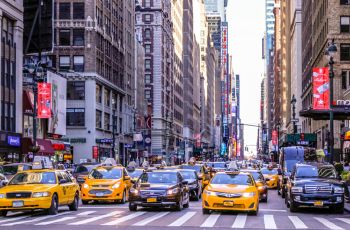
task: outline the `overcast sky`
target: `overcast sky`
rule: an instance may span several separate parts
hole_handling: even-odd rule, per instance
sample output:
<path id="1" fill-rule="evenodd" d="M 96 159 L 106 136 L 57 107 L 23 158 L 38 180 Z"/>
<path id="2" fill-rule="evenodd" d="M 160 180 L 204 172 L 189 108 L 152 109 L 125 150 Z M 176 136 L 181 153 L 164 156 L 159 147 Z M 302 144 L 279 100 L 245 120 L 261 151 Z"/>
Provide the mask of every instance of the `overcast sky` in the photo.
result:
<path id="1" fill-rule="evenodd" d="M 227 11 L 227 20 L 229 24 L 229 52 L 232 56 L 234 70 L 235 74 L 239 74 L 241 81 L 241 115 L 242 123 L 254 124 L 258 125 L 260 122 L 260 112 L 259 108 L 260 104 L 260 85 L 264 71 L 264 62 L 261 57 L 262 56 L 261 49 L 262 39 L 264 34 L 265 22 L 265 0 L 259 0 L 249 1 L 245 0 L 229 0 Z M 257 139 L 257 128 L 249 127 L 245 127 L 245 136 L 244 134 L 245 145 L 256 145 Z M 249 148 L 255 151 L 256 147 L 250 146 Z"/>

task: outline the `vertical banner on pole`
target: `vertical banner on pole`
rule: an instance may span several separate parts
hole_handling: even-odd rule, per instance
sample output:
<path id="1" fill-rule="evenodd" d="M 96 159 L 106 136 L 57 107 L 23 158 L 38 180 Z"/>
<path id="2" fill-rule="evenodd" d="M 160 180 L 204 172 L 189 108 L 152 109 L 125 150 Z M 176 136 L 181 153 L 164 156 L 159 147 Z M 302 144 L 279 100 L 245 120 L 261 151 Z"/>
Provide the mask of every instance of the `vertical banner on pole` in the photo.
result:
<path id="1" fill-rule="evenodd" d="M 313 68 L 313 74 L 312 78 L 313 86 L 313 109 L 316 110 L 328 110 L 330 109 L 329 98 L 330 94 L 329 77 L 329 71 L 327 67 L 323 67 L 325 68 Z"/>
<path id="2" fill-rule="evenodd" d="M 40 118 L 51 118 L 51 83 L 38 83 L 38 99 L 37 103 L 38 103 L 37 113 L 37 117 Z"/>

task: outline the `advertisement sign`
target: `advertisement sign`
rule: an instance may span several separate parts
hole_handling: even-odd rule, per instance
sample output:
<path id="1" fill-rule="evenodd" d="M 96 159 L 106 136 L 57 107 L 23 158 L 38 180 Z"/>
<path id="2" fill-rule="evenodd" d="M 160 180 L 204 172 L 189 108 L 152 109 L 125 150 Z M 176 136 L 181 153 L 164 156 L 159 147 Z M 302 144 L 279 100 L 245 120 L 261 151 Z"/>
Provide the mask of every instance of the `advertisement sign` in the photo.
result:
<path id="1" fill-rule="evenodd" d="M 51 85 L 52 105 L 51 112 L 52 110 L 52 116 L 49 120 L 48 129 L 48 133 L 53 134 L 66 135 L 66 104 L 67 84 L 67 80 L 59 75 L 48 71 L 47 74 L 47 81 L 52 84 Z"/>
<path id="2" fill-rule="evenodd" d="M 327 110 L 330 108 L 329 101 L 329 72 L 328 68 L 324 67 L 326 68 L 313 68 L 313 74 L 312 78 L 313 84 L 313 109 L 316 110 Z"/>
<path id="3" fill-rule="evenodd" d="M 18 136 L 7 136 L 7 139 L 8 145 L 18 147 L 21 145 L 20 140 L 21 138 Z"/>
<path id="4" fill-rule="evenodd" d="M 277 130 L 273 130 L 272 133 L 272 145 L 276 146 L 278 143 L 278 131 Z"/>
<path id="5" fill-rule="evenodd" d="M 38 101 L 37 118 L 51 118 L 52 113 L 51 112 L 51 83 L 40 83 L 42 82 L 38 83 Z"/>
<path id="6" fill-rule="evenodd" d="M 96 159 L 97 161 L 98 157 L 98 153 L 99 151 L 98 146 L 92 146 L 93 159 Z"/>

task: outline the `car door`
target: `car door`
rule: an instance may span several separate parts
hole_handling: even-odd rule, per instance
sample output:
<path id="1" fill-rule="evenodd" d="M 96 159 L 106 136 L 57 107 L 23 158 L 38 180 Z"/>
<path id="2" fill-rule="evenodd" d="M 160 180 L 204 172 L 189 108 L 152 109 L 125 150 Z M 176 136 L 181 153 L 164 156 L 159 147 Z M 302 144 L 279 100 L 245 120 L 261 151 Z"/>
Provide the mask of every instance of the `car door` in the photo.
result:
<path id="1" fill-rule="evenodd" d="M 62 174 L 58 171 L 56 171 L 57 179 L 58 189 L 57 189 L 59 205 L 63 205 L 67 203 L 66 198 L 66 185 L 63 183 L 61 183 L 59 182 L 63 180 L 63 178 Z"/>
<path id="2" fill-rule="evenodd" d="M 187 201 L 189 198 L 188 186 L 187 186 L 183 184 L 184 180 L 180 173 L 177 173 L 178 183 L 178 185 L 182 192 L 183 196 L 183 203 L 185 204 L 189 201 Z"/>
<path id="3" fill-rule="evenodd" d="M 75 183 L 74 184 L 70 177 L 65 171 L 61 171 L 61 172 L 63 179 L 67 181 L 66 186 L 67 189 L 66 194 L 66 199 L 68 204 L 72 203 L 74 200 L 76 190 Z"/>

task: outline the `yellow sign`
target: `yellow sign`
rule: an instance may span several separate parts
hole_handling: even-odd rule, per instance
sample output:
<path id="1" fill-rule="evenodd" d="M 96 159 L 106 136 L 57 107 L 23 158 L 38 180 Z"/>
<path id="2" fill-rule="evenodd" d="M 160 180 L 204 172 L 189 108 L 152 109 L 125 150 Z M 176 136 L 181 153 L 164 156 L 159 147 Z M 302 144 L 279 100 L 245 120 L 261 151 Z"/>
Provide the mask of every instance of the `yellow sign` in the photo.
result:
<path id="1" fill-rule="evenodd" d="M 350 140 L 350 131 L 347 131 L 346 133 L 345 131 L 344 140 Z"/>

